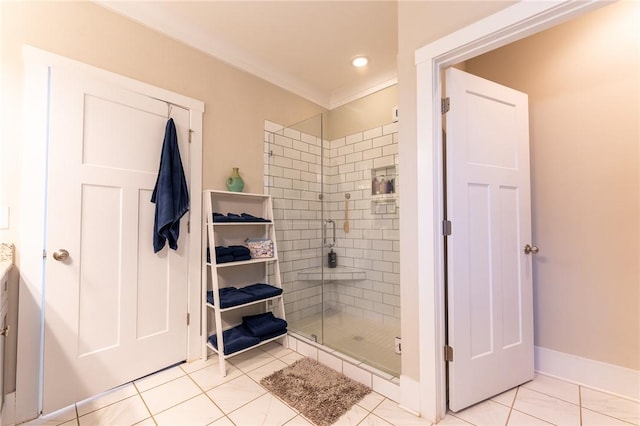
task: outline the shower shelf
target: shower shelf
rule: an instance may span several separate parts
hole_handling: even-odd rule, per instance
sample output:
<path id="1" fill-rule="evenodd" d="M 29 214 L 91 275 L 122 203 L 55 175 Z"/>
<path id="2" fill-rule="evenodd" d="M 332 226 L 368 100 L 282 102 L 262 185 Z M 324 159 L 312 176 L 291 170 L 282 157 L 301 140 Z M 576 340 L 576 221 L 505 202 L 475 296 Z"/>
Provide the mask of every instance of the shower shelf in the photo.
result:
<path id="1" fill-rule="evenodd" d="M 312 268 L 298 271 L 298 279 L 302 281 L 320 281 L 324 278 L 325 281 L 351 281 L 364 280 L 367 278 L 366 271 L 360 270 L 355 268 L 339 266 L 335 268 L 324 268 L 324 274 L 323 272 L 323 268 Z"/>

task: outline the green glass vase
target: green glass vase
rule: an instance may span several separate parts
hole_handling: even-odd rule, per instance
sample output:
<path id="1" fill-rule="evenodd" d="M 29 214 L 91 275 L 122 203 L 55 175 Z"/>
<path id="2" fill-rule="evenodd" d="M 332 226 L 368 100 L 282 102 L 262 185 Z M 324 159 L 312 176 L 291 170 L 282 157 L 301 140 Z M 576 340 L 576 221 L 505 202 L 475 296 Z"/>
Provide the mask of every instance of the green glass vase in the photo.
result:
<path id="1" fill-rule="evenodd" d="M 232 168 L 231 176 L 227 179 L 226 184 L 229 191 L 234 192 L 242 192 L 244 186 L 244 182 L 239 173 L 239 168 Z"/>

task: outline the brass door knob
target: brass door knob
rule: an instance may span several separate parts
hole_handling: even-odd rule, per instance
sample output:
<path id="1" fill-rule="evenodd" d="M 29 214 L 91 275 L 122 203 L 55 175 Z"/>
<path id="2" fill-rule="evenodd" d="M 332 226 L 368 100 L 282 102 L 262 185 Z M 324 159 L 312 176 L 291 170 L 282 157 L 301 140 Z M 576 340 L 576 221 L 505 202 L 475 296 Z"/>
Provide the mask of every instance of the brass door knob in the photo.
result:
<path id="1" fill-rule="evenodd" d="M 539 248 L 536 246 L 532 246 L 528 244 L 524 246 L 524 253 L 527 254 L 535 254 L 539 252 Z"/>

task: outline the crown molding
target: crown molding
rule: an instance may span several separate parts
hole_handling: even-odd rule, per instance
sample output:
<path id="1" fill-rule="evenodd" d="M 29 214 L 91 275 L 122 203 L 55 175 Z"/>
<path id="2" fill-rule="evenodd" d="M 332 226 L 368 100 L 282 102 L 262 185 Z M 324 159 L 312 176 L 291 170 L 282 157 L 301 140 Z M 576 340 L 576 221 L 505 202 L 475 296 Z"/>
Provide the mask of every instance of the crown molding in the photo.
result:
<path id="1" fill-rule="evenodd" d="M 391 86 L 398 82 L 397 73 L 390 73 L 386 76 L 383 76 L 382 81 L 377 83 L 367 82 L 368 83 L 357 87 L 351 87 L 345 90 L 339 91 L 334 91 L 331 96 L 328 109 L 331 110 L 371 94 Z"/>

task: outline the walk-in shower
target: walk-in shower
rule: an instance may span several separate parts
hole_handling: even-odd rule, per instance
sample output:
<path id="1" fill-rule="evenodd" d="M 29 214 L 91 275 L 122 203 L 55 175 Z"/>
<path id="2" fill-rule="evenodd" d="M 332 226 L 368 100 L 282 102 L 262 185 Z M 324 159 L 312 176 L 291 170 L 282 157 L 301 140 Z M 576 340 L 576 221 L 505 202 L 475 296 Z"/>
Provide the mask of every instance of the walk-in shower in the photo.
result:
<path id="1" fill-rule="evenodd" d="M 287 319 L 290 331 L 396 377 L 400 375 L 400 358 L 397 340 L 400 336 L 399 212 L 398 201 L 400 186 L 399 176 L 397 123 L 393 123 L 390 113 L 388 123 L 331 138 L 327 113 L 292 125 L 265 122 L 265 189 L 272 196 Z"/>

